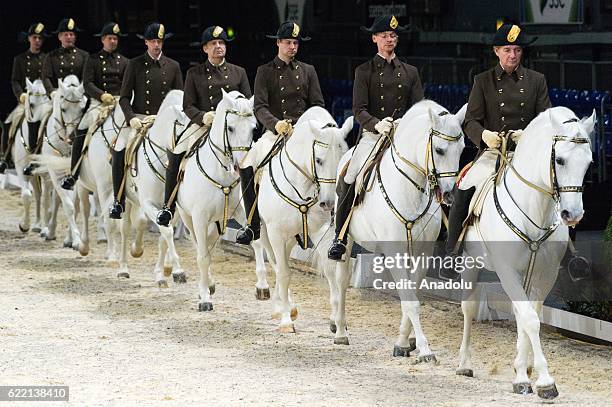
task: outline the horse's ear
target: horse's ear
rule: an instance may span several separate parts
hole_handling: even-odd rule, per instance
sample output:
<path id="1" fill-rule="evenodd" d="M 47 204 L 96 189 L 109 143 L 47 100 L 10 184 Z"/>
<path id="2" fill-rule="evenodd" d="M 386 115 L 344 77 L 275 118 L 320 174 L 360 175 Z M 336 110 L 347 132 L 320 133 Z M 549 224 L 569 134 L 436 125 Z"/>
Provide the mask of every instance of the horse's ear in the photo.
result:
<path id="1" fill-rule="evenodd" d="M 254 96 L 251 96 L 251 98 L 249 98 L 249 101 L 252 109 L 254 106 Z"/>
<path id="2" fill-rule="evenodd" d="M 319 138 L 321 135 L 322 125 L 319 121 L 313 120 L 309 120 L 308 122 L 310 129 L 313 134 L 315 138 Z"/>
<path id="3" fill-rule="evenodd" d="M 465 117 L 467 110 L 467 103 L 462 106 L 462 107 L 455 115 L 455 116 L 458 120 L 460 124 L 463 124 L 465 119 Z"/>
<path id="4" fill-rule="evenodd" d="M 592 133 L 594 129 L 596 120 L 596 111 L 594 108 L 592 114 L 590 117 L 586 117 L 584 118 L 580 121 L 588 135 L 590 136 Z"/>
<path id="5" fill-rule="evenodd" d="M 549 118 L 553 129 L 557 135 L 561 135 L 562 133 L 562 126 L 560 122 L 556 119 L 554 113 L 554 109 L 548 109 Z"/>
<path id="6" fill-rule="evenodd" d="M 29 80 L 30 79 L 26 77 L 26 88 L 28 91 L 32 91 L 33 87 L 33 83 Z"/>
<path id="7" fill-rule="evenodd" d="M 353 116 L 349 116 L 344 122 L 341 128 L 342 133 L 345 139 L 348 136 L 353 128 L 354 124 L 354 118 Z"/>
<path id="8" fill-rule="evenodd" d="M 439 122 L 440 122 L 438 114 L 430 108 L 428 108 L 428 112 L 432 126 L 432 128 L 439 128 Z"/>
<path id="9" fill-rule="evenodd" d="M 64 94 L 66 90 L 66 88 L 64 84 L 62 79 L 60 78 L 58 78 L 58 89 L 60 89 L 61 93 Z"/>
<path id="10" fill-rule="evenodd" d="M 228 99 L 229 99 L 229 95 L 228 92 L 226 92 L 223 88 L 222 86 L 221 88 L 222 94 L 222 98 L 223 100 Z"/>

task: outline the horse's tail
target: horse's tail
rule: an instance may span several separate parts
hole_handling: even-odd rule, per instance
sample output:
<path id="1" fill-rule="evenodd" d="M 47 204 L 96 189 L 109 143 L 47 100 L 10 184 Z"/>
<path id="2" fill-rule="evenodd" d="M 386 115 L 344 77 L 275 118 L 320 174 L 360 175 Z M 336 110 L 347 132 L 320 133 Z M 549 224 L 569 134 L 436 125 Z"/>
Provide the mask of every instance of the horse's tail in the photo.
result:
<path id="1" fill-rule="evenodd" d="M 333 226 L 327 222 L 311 237 L 314 245 L 312 265 L 313 264 L 322 276 L 328 273 L 333 273 L 335 270 L 336 262 L 328 259 L 328 250 L 332 243 L 335 237 L 335 231 Z"/>
<path id="2" fill-rule="evenodd" d="M 55 156 L 47 155 L 36 154 L 31 156 L 31 162 L 38 165 L 38 168 L 33 172 L 36 174 L 42 174 L 46 173 L 50 170 L 63 173 L 68 173 L 70 170 L 70 164 L 71 166 L 70 158 L 66 157 L 59 157 Z"/>

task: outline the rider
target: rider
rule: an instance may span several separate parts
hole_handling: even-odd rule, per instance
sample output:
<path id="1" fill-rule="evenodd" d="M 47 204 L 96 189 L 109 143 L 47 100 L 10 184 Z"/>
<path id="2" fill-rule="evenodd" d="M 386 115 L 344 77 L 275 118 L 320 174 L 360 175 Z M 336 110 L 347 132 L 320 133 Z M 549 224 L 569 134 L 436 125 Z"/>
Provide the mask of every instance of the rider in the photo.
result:
<path id="1" fill-rule="evenodd" d="M 479 148 L 479 154 L 467 173 L 459 180 L 454 191 L 453 204 L 450 210 L 448 236 L 446 244 L 447 255 L 456 256 L 461 252 L 456 246 L 462 230 L 462 224 L 468 213 L 469 204 L 477 186 L 494 172 L 496 157 L 495 151 L 501 144 L 500 131 L 511 132 L 511 140 L 516 143 L 524 128 L 541 112 L 551 107 L 546 80 L 543 74 L 526 68 L 521 65 L 524 47 L 530 44 L 522 28 L 514 24 L 503 24 L 494 35 L 493 49 L 499 60 L 496 66 L 476 76 L 469 98 L 463 129 L 466 134 Z M 453 269 L 441 268 L 440 276 L 451 279 L 458 276 Z"/>
<path id="2" fill-rule="evenodd" d="M 86 51 L 75 47 L 76 39 L 76 32 L 83 31 L 76 26 L 76 22 L 71 18 L 66 18 L 61 20 L 56 31 L 52 32 L 57 34 L 61 45 L 56 49 L 50 52 L 44 60 L 42 67 L 42 78 L 44 86 L 48 95 L 52 95 L 58 85 L 58 80 L 63 79 L 70 74 L 77 76 L 79 80 L 83 80 L 83 70 L 88 54 Z M 38 145 L 38 129 L 40 122 L 28 129 L 30 145 Z M 32 171 L 37 165 L 30 163 L 24 170 L 24 175 L 31 175 Z M 38 153 L 42 144 L 35 149 L 34 153 Z"/>
<path id="3" fill-rule="evenodd" d="M 41 77 L 42 64 L 46 54 L 41 51 L 44 39 L 48 35 L 43 24 L 39 22 L 30 26 L 27 33 L 23 33 L 27 38 L 30 45 L 28 50 L 14 57 L 11 80 L 11 84 L 13 92 L 19 104 L 14 113 L 19 109 L 22 110 L 26 100 L 26 78 L 33 82 Z M 10 123 L 23 115 L 14 114 L 12 113 L 8 116 L 13 120 L 1 122 L 2 130 L 2 135 L 0 153 L 0 174 L 4 173 L 7 167 L 8 157 L 10 153 L 9 134 Z"/>
<path id="4" fill-rule="evenodd" d="M 112 152 L 112 172 L 113 186 L 115 201 L 109 209 L 109 216 L 114 219 L 120 219 L 124 209 L 125 193 L 121 190 L 125 171 L 125 148 L 130 129 L 139 130 L 143 125 L 141 119 L 147 116 L 157 114 L 159 108 L 168 92 L 175 89 L 183 89 L 183 79 L 178 62 L 163 55 L 162 50 L 164 40 L 171 37 L 173 33 L 167 33 L 163 24 L 155 22 L 148 25 L 145 30 L 144 36 L 138 34 L 138 38 L 143 38 L 148 50 L 142 55 L 130 60 L 124 74 L 120 94 L 119 104 L 125 116 L 125 120 L 129 127 L 121 130 L 115 148 Z"/>
<path id="5" fill-rule="evenodd" d="M 356 68 L 353 92 L 353 110 L 355 117 L 361 128 L 362 137 L 356 146 L 345 176 L 339 178 L 337 189 L 339 195 L 335 220 L 336 236 L 328 252 L 329 259 L 339 261 L 346 250 L 347 234 L 341 231 L 348 229 L 343 225 L 350 221 L 350 212 L 354 201 L 355 189 L 354 184 L 361 167 L 367 159 L 375 154 L 374 150 L 379 138 L 390 133 L 395 119 L 401 118 L 412 105 L 423 99 L 423 91 L 417 68 L 401 61 L 395 54 L 395 49 L 398 43 L 398 34 L 407 29 L 399 25 L 396 16 L 390 15 L 377 17 L 372 26 L 368 28 L 361 26 L 362 30 L 371 34 L 372 42 L 377 45 L 377 53 L 373 59 Z"/>
<path id="6" fill-rule="evenodd" d="M 309 41 L 310 37 L 300 35 L 300 26 L 292 21 L 287 21 L 280 25 L 276 35 L 267 35 L 268 38 L 276 39 L 279 54 L 271 61 L 258 67 L 254 85 L 254 110 L 256 118 L 261 122 L 267 131 L 261 137 L 274 140 L 279 136 L 289 136 L 292 131 L 292 126 L 307 109 L 313 106 L 324 106 L 324 102 L 315 68 L 311 65 L 298 61 L 295 57 L 298 51 L 300 41 Z M 236 239 L 237 243 L 248 244 L 253 240 L 257 240 L 260 235 L 260 222 L 257 206 L 254 179 L 254 170 L 252 166 L 240 169 L 241 184 L 245 208 L 247 216 L 247 223 L 242 229 Z"/>
<path id="7" fill-rule="evenodd" d="M 103 27 L 100 33 L 93 35 L 100 38 L 104 48 L 97 53 L 90 55 L 85 65 L 84 80 L 84 87 L 87 94 L 91 99 L 90 107 L 85 116 L 90 120 L 82 120 L 77 129 L 72 146 L 71 165 L 72 173 L 63 178 L 61 182 L 61 187 L 68 190 L 72 189 L 76 182 L 80 171 L 80 159 L 89 125 L 96 121 L 101 105 L 112 105 L 116 103 L 115 98 L 119 93 L 121 86 L 123 75 L 129 60 L 117 51 L 119 39 L 128 35 L 121 33 L 119 25 L 114 22 L 110 22 Z"/>
<path id="8" fill-rule="evenodd" d="M 183 101 L 183 108 L 192 123 L 210 127 L 213 121 L 216 107 L 222 97 L 222 88 L 227 92 L 236 90 L 243 94 L 246 98 L 250 98 L 252 94 L 245 69 L 241 67 L 230 63 L 225 60 L 226 50 L 226 44 L 234 39 L 228 37 L 226 32 L 221 26 L 211 26 L 204 30 L 200 44 L 207 57 L 206 61 L 189 69 L 186 76 Z M 157 223 L 162 226 L 168 226 L 174 214 L 176 203 L 174 199 L 168 204 L 176 186 L 179 167 L 185 153 L 176 154 L 169 150 L 167 151 L 169 161 L 166 173 L 164 207 L 158 212 Z"/>

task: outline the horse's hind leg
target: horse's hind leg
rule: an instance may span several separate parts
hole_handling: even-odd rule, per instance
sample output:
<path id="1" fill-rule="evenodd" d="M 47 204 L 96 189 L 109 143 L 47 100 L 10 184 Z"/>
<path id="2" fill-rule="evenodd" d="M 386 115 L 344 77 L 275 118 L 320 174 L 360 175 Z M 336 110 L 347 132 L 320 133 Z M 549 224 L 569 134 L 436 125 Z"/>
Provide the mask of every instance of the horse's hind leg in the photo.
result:
<path id="1" fill-rule="evenodd" d="M 335 298 L 336 306 L 335 305 L 336 311 L 333 319 L 335 323 L 335 333 L 334 344 L 343 345 L 348 345 L 349 343 L 346 319 L 346 298 L 352 272 L 350 268 L 350 254 L 352 250 L 353 242 L 350 238 L 347 243 L 347 251 L 346 262 L 339 262 L 336 266 L 334 280 L 335 278 L 336 294 Z M 332 311 L 334 307 L 332 303 Z"/>
<path id="2" fill-rule="evenodd" d="M 466 283 L 466 287 L 468 287 L 467 282 L 471 283 L 471 289 L 465 289 L 463 293 L 463 299 L 461 304 L 464 320 L 464 325 L 462 341 L 459 354 L 459 365 L 456 374 L 469 377 L 473 377 L 473 370 L 471 360 L 471 342 L 470 344 L 472 326 L 472 322 L 476 315 L 478 309 L 479 303 L 478 293 L 475 285 L 477 281 L 478 273 L 478 269 L 466 269 L 461 276 Z"/>
<path id="3" fill-rule="evenodd" d="M 82 216 L 83 216 L 82 230 L 81 241 L 80 247 L 78 248 L 81 255 L 86 256 L 89 252 L 90 247 L 89 246 L 89 219 L 91 207 L 89 197 L 89 191 L 84 188 L 80 182 L 77 185 L 77 199 L 80 200 Z"/>
<path id="4" fill-rule="evenodd" d="M 41 198 L 42 192 L 41 183 L 41 179 L 40 175 L 35 177 L 32 177 L 31 182 L 33 194 L 35 205 L 35 219 L 34 224 L 31 228 L 33 232 L 37 232 L 37 233 L 41 231 L 43 226 L 41 212 Z"/>
<path id="5" fill-rule="evenodd" d="M 28 232 L 30 228 L 30 210 L 31 204 L 32 192 L 30 188 L 30 184 L 27 180 L 23 179 L 21 189 L 21 196 L 23 203 L 23 217 L 21 221 L 18 226 L 21 232 L 24 233 Z"/>
<path id="6" fill-rule="evenodd" d="M 266 300 L 270 299 L 270 290 L 269 285 L 267 281 L 267 272 L 265 263 L 264 250 L 264 244 L 262 243 L 261 238 L 256 241 L 251 242 L 255 253 L 256 267 L 256 275 L 257 279 L 256 286 L 256 300 Z"/>
<path id="7" fill-rule="evenodd" d="M 167 288 L 168 286 L 163 270 L 163 266 L 167 251 L 167 244 L 165 238 L 160 234 L 158 241 L 158 256 L 156 264 L 154 269 L 155 281 L 159 288 Z"/>

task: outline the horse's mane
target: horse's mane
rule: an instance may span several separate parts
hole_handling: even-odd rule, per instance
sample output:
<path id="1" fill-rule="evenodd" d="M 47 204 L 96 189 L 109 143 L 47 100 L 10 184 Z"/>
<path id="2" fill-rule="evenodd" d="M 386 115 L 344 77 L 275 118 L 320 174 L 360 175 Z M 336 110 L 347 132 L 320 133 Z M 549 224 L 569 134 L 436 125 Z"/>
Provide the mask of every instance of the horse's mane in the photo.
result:
<path id="1" fill-rule="evenodd" d="M 412 106 L 404 115 L 400 121 L 409 121 L 416 117 L 424 114 L 428 114 L 429 109 L 433 110 L 437 114 L 444 112 L 449 112 L 445 108 L 433 100 L 423 99 Z"/>

